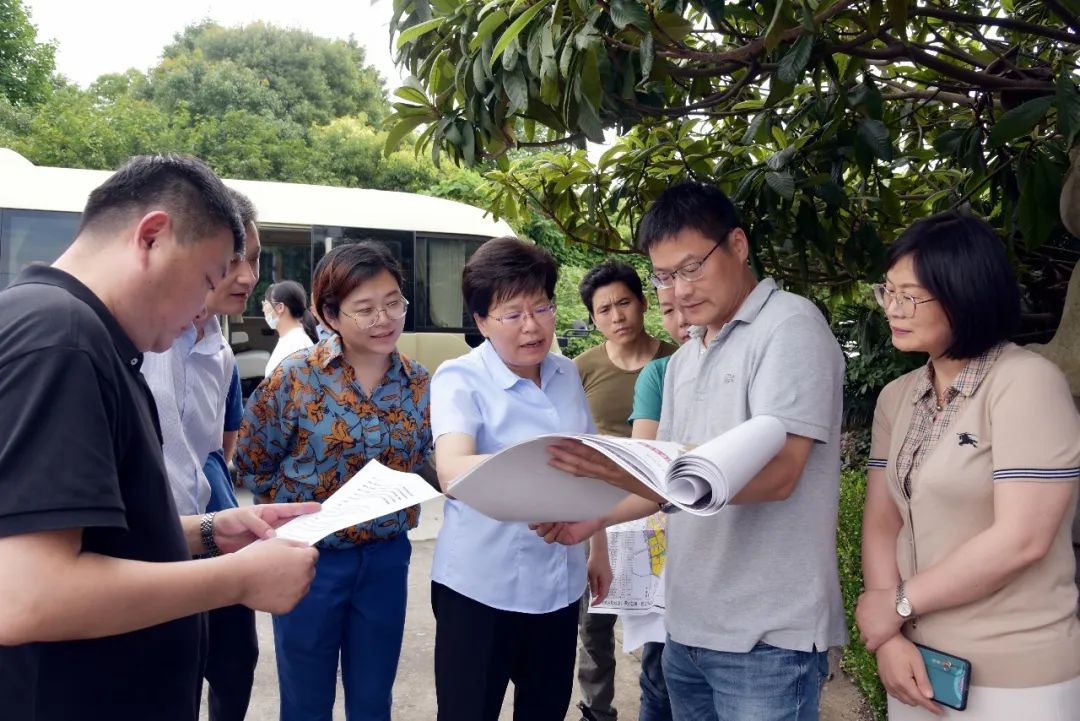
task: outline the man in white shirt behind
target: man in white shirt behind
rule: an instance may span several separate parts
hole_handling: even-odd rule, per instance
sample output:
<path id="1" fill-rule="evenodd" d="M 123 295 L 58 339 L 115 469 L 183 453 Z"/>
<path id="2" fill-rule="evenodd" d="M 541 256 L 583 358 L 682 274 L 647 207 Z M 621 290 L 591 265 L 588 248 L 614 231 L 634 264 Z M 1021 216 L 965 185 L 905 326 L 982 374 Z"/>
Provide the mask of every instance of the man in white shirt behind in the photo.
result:
<path id="1" fill-rule="evenodd" d="M 210 453 L 222 448 L 226 401 L 235 363 L 233 352 L 224 337 L 217 315 L 241 314 L 258 279 L 261 246 L 255 220 L 255 210 L 249 199 L 235 191 L 230 191 L 246 231 L 245 255 L 234 255 L 225 278 L 208 290 L 205 308 L 167 352 L 146 354 L 141 370 L 153 394 L 161 424 L 166 471 L 177 511 L 182 515 L 205 514 L 212 492 L 203 468 Z M 209 637 L 205 675 L 210 687 L 209 700 L 211 721 L 243 721 L 250 699 L 258 650 L 253 610 L 243 606 L 229 606 L 208 613 Z"/>

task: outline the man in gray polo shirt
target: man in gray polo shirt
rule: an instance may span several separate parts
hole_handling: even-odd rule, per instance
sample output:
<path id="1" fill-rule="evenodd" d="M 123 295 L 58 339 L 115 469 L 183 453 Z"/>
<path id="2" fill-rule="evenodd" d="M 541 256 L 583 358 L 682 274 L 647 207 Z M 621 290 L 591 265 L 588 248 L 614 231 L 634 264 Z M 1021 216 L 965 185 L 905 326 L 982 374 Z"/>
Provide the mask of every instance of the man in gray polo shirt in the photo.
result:
<path id="1" fill-rule="evenodd" d="M 690 183 L 670 188 L 657 199 L 643 218 L 638 242 L 652 257 L 654 286 L 674 289 L 677 304 L 688 322 L 705 328 L 704 336 L 688 342 L 671 359 L 666 376 L 659 439 L 698 445 L 757 415 L 777 416 L 787 428 L 787 441 L 775 458 L 718 514 L 707 518 L 676 512 L 669 519 L 666 585 L 668 642 L 662 659 L 675 721 L 707 720 L 804 721 L 818 718 L 819 692 L 827 673 L 827 649 L 846 640 L 835 545 L 840 472 L 839 445 L 844 357 L 821 313 L 807 299 L 779 290 L 771 278 L 758 282 L 748 266 L 749 243 L 730 200 L 715 187 Z M 644 493 L 641 486 L 603 456 L 579 444 L 565 443 L 552 449 L 552 463 L 566 470 Z M 537 530 L 548 539 L 573 544 L 601 527 L 653 513 L 663 498 L 630 497 L 605 518 L 573 524 L 544 524 Z"/>

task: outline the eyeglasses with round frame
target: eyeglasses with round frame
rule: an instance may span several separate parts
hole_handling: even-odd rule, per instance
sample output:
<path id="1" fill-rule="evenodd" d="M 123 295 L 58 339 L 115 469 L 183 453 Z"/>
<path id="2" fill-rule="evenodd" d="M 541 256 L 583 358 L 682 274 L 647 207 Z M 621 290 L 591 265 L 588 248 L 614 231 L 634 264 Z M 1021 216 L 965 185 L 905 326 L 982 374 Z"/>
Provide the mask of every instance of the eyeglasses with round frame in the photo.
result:
<path id="1" fill-rule="evenodd" d="M 895 302 L 902 318 L 914 318 L 918 306 L 925 303 L 936 302 L 937 298 L 918 299 L 907 293 L 899 293 L 888 289 L 884 284 L 879 283 L 872 285 L 875 299 L 884 311 L 888 311 L 889 306 Z"/>
<path id="2" fill-rule="evenodd" d="M 398 299 L 390 301 L 384 306 L 379 307 L 363 308 L 350 314 L 342 310 L 338 312 L 352 320 L 359 330 L 367 330 L 375 326 L 378 322 L 380 314 L 385 314 L 388 320 L 394 321 L 401 320 L 406 316 L 409 304 L 408 300 L 402 296 Z"/>
<path id="3" fill-rule="evenodd" d="M 674 287 L 676 277 L 685 282 L 696 282 L 704 276 L 704 265 L 708 258 L 722 245 L 716 244 L 701 260 L 688 262 L 671 272 L 659 272 L 655 271 L 649 274 L 648 279 L 656 289 L 670 289 Z"/>
<path id="4" fill-rule="evenodd" d="M 489 316 L 505 326 L 513 327 L 517 327 L 523 324 L 526 317 L 532 317 L 538 324 L 540 323 L 553 321 L 555 317 L 556 303 L 549 303 L 535 308 L 531 311 L 515 311 L 504 314 L 500 316 Z"/>

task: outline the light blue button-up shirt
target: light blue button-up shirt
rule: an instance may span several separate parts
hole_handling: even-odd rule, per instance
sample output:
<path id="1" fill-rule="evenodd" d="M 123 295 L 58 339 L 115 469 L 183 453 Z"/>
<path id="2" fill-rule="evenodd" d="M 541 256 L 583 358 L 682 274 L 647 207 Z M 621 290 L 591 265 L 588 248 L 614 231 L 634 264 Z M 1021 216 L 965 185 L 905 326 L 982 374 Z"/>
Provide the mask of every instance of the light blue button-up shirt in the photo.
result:
<path id="1" fill-rule="evenodd" d="M 211 488 L 203 468 L 209 454 L 222 446 L 226 400 L 235 361 L 232 350 L 225 341 L 217 318 L 211 315 L 205 322 L 202 338 L 198 338 L 195 326 L 191 326 L 174 342 L 170 349 L 161 353 L 145 353 L 141 370 L 153 394 L 162 429 L 164 458 L 170 486 L 178 512 L 182 515 L 198 515 L 205 512 L 211 495 Z"/>
<path id="2" fill-rule="evenodd" d="M 431 418 L 434 439 L 446 433 L 463 433 L 475 438 L 477 454 L 491 454 L 513 443 L 549 433 L 595 433 L 595 428 L 575 366 L 571 360 L 551 353 L 542 361 L 540 386 L 511 372 L 488 341 L 469 353 L 440 365 L 431 382 Z M 583 546 L 548 545 L 522 522 L 497 522 L 458 500 L 447 499 L 434 555 L 432 580 L 476 601 L 501 610 L 536 614 L 557 611 L 579 600 L 586 586 L 585 556 Z"/>

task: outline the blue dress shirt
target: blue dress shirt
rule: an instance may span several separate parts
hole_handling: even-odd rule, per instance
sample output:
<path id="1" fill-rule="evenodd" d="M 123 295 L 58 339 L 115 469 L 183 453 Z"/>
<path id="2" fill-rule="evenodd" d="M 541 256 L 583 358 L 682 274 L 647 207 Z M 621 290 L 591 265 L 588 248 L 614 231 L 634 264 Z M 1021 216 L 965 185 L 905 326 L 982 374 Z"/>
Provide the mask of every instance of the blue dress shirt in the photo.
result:
<path id="1" fill-rule="evenodd" d="M 431 382 L 433 438 L 449 433 L 463 433 L 475 438 L 477 454 L 491 454 L 513 443 L 548 433 L 595 433 L 595 429 L 576 367 L 571 360 L 551 353 L 542 361 L 540 386 L 511 372 L 488 341 L 466 355 L 440 364 Z M 476 601 L 500 610 L 538 614 L 556 611 L 578 601 L 586 586 L 585 554 L 582 546 L 548 545 L 523 523 L 496 521 L 458 500 L 447 499 L 433 560 L 432 580 Z"/>
<path id="2" fill-rule="evenodd" d="M 203 471 L 209 482 L 211 493 L 207 511 L 212 512 L 238 507 L 239 503 L 234 492 L 232 478 L 222 449 L 218 449 L 210 453 L 203 467 Z M 228 432 L 238 431 L 244 410 L 238 369 L 234 362 L 232 372 L 232 378 L 227 395 L 223 431 Z"/>

